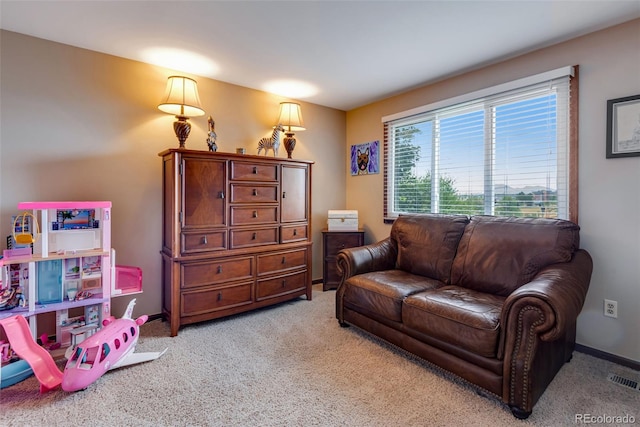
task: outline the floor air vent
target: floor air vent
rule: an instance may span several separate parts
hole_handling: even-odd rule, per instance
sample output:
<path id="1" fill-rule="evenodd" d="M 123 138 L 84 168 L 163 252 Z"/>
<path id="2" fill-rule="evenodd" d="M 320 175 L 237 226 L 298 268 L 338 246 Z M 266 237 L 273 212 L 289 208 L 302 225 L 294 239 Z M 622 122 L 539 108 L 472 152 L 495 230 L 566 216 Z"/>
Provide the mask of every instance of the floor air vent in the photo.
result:
<path id="1" fill-rule="evenodd" d="M 638 382 L 637 381 L 622 377 L 616 374 L 611 373 L 607 376 L 608 380 L 612 382 L 623 386 L 629 388 L 633 390 L 640 391 L 640 386 Z"/>

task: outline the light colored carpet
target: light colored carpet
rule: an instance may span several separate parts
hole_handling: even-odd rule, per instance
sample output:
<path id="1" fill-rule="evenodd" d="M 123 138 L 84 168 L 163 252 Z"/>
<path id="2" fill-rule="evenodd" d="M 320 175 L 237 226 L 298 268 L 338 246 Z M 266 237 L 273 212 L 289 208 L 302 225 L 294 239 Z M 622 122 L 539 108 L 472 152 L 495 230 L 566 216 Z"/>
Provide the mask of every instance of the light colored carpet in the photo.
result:
<path id="1" fill-rule="evenodd" d="M 182 328 L 177 337 L 169 338 L 169 325 L 159 320 L 143 325 L 138 351 L 159 351 L 168 347 L 167 353 L 158 360 L 109 372 L 86 390 L 74 393 L 58 390 L 40 395 L 35 377 L 0 391 L 0 426 L 320 426 L 509 426 L 518 425 L 561 426 L 574 425 L 576 414 L 589 414 L 593 416 L 631 416 L 640 424 L 640 393 L 606 380 L 608 372 L 639 380 L 637 371 L 576 352 L 572 361 L 565 365 L 537 404 L 531 417 L 523 422 L 517 421 L 500 401 L 406 353 L 386 344 L 354 328 L 340 328 L 334 316 L 335 292 L 322 292 L 314 285 L 313 301 L 302 299 L 250 313 Z"/>

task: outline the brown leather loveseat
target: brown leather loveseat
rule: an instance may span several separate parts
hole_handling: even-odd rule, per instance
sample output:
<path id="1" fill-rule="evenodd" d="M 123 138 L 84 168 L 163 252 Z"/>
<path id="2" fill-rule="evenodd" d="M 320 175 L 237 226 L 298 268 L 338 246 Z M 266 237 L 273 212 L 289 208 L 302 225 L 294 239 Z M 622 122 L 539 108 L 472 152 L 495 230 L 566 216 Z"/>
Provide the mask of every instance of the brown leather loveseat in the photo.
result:
<path id="1" fill-rule="evenodd" d="M 579 226 L 563 220 L 452 215 L 401 215 L 394 223 L 389 237 L 375 244 L 339 251 L 337 262 L 342 278 L 336 294 L 336 315 L 341 325 L 352 324 L 443 368 L 500 397 L 518 418 L 528 418 L 533 407 L 564 363 L 570 360 L 575 344 L 576 319 L 582 308 L 591 278 L 592 260 L 587 252 L 579 248 Z"/>

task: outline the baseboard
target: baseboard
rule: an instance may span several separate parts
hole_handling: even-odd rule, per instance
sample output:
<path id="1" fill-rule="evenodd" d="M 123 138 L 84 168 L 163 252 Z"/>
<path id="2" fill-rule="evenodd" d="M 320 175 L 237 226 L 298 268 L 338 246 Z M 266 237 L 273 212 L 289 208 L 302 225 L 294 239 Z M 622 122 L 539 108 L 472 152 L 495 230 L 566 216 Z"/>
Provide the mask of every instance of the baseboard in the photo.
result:
<path id="1" fill-rule="evenodd" d="M 148 317 L 148 321 L 154 321 L 152 320 L 162 319 L 163 317 L 161 313 L 159 313 L 157 314 L 149 315 Z"/>
<path id="2" fill-rule="evenodd" d="M 312 280 L 312 284 L 316 284 L 323 283 L 323 279 L 321 277 L 320 279 L 316 279 Z"/>
<path id="3" fill-rule="evenodd" d="M 598 358 L 616 363 L 620 365 L 624 366 L 640 371 L 640 362 L 629 359 L 589 347 L 579 344 L 575 344 L 575 350 Z"/>

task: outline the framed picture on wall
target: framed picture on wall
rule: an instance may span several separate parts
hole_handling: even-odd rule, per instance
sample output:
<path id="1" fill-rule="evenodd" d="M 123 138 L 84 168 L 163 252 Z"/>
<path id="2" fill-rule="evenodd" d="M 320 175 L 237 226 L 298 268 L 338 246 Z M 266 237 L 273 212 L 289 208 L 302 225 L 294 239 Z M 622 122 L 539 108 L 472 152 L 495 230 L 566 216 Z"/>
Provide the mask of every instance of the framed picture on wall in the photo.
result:
<path id="1" fill-rule="evenodd" d="M 351 176 L 360 175 L 376 174 L 379 173 L 379 140 L 351 146 L 350 154 L 351 158 Z"/>
<path id="2" fill-rule="evenodd" d="M 607 136 L 606 157 L 609 158 L 640 156 L 640 95 L 636 95 L 627 97 L 614 99 L 607 101 Z"/>

